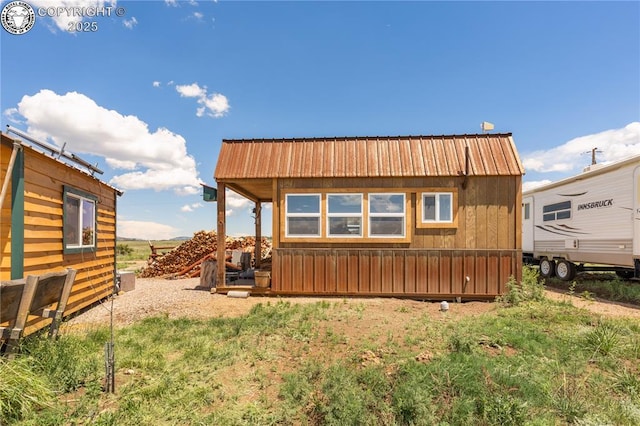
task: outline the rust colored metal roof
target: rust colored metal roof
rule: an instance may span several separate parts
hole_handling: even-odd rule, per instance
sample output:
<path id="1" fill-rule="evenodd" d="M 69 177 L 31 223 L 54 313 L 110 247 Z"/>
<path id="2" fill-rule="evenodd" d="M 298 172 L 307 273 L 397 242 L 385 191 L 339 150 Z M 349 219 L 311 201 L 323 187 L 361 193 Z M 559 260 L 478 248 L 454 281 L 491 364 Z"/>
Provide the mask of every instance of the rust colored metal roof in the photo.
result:
<path id="1" fill-rule="evenodd" d="M 423 136 L 280 139 L 223 140 L 214 176 L 217 179 L 290 178 L 365 177 L 397 177 L 458 176 L 464 172 L 466 160 L 465 151 L 469 148 L 469 176 L 503 176 L 523 175 L 524 171 L 510 133 L 502 134 L 486 134 Z"/>

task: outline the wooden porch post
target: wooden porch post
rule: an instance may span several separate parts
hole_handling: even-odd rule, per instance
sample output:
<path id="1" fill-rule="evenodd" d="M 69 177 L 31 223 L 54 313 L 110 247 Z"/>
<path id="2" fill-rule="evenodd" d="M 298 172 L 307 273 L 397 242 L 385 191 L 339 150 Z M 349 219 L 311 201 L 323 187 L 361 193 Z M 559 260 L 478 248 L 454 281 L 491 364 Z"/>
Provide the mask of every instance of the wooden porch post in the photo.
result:
<path id="1" fill-rule="evenodd" d="M 261 203 L 258 199 L 255 203 L 255 235 L 256 239 L 255 252 L 255 268 L 258 269 L 260 268 L 261 254 Z"/>
<path id="2" fill-rule="evenodd" d="M 225 272 L 226 272 L 225 264 L 226 248 L 226 184 L 218 181 L 217 190 L 217 252 L 216 256 L 217 264 L 217 286 L 225 286 L 226 282 Z"/>

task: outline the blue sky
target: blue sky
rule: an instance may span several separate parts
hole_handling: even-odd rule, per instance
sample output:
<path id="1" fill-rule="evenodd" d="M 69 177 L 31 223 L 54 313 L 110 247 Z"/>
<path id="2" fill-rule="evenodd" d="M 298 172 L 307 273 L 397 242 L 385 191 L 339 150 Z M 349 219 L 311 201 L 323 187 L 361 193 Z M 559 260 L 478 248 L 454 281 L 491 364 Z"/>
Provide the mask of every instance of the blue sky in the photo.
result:
<path id="1" fill-rule="evenodd" d="M 584 152 L 599 147 L 598 162 L 613 161 L 640 153 L 640 2 L 298 2 L 27 0 L 36 12 L 36 24 L 27 34 L 13 35 L 1 29 L 0 107 L 2 126 L 9 125 L 54 144 L 67 143 L 66 148 L 104 169 L 102 179 L 125 191 L 118 204 L 119 235 L 150 239 L 169 238 L 215 228 L 216 203 L 202 203 L 199 182 L 214 185 L 213 175 L 222 139 L 479 133 L 482 120 L 494 123 L 496 132 L 511 132 L 526 169 L 525 187 L 579 173 L 592 159 Z M 228 232 L 234 236 L 253 233 L 250 202 L 232 194 L 228 207 Z M 111 6 L 111 17 L 74 17 L 47 7 Z M 263 234 L 271 234 L 271 217 L 268 209 L 263 216 Z M 80 20 L 94 32 L 66 32 Z M 123 8 L 124 16 L 115 16 L 117 7 Z"/>

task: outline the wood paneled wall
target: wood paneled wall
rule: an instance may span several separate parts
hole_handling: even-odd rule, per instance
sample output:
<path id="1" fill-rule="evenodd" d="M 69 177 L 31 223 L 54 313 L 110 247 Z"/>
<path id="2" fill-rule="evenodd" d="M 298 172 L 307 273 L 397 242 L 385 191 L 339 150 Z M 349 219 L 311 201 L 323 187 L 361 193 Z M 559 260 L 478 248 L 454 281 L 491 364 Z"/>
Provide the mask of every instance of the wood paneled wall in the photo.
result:
<path id="1" fill-rule="evenodd" d="M 330 190 L 334 188 L 351 188 L 355 191 L 372 187 L 387 188 L 398 188 L 402 191 L 416 190 L 411 199 L 411 211 L 408 212 L 416 223 L 416 204 L 420 189 L 427 187 L 458 187 L 458 228 L 422 228 L 412 227 L 410 243 L 386 244 L 382 240 L 371 243 L 358 244 L 359 247 L 379 247 L 383 245 L 393 248 L 429 248 L 502 249 L 521 249 L 521 176 L 480 176 L 469 177 L 466 188 L 462 188 L 463 177 L 411 178 L 380 178 L 372 179 L 352 178 L 330 179 L 278 179 L 275 188 L 274 200 L 279 199 L 281 193 L 290 188 L 313 188 Z M 282 243 L 279 239 L 281 223 L 280 219 L 281 209 L 274 201 L 273 210 L 273 230 L 274 246 L 285 248 L 301 247 L 296 243 Z M 350 247 L 354 245 L 318 242 L 304 244 L 305 247 Z"/>
<path id="2" fill-rule="evenodd" d="M 323 249 L 274 249 L 273 254 L 273 264 L 271 290 L 273 294 L 312 295 L 329 295 L 344 296 L 349 295 L 430 298 L 461 297 L 465 299 L 488 299 L 504 293 L 510 275 L 521 280 L 521 250 L 471 250 L 441 249 L 437 250 L 407 249 Z"/>
<path id="3" fill-rule="evenodd" d="M 11 241 L 11 189 L 11 185 L 9 182 L 5 199 L 0 212 L 0 277 L 3 279 L 10 279 L 11 261 L 10 253 Z M 10 180 L 11 176 L 7 176 L 7 170 L 12 151 L 12 144 L 0 143 L 0 178 L 1 182 L 0 185 L 4 183 L 5 178 Z"/>
<path id="4" fill-rule="evenodd" d="M 38 274 L 69 268 L 77 269 L 77 273 L 65 314 L 71 314 L 112 294 L 115 276 L 116 212 L 117 190 L 89 175 L 25 146 L 24 151 L 24 241 L 23 275 Z M 64 184 L 91 194 L 97 197 L 97 246 L 95 252 L 87 253 L 67 254 L 63 253 L 63 200 Z M 6 234 L 5 209 L 3 207 L 2 236 L 2 265 L 1 276 L 3 280 L 10 279 L 10 261 L 4 258 L 11 258 L 10 243 L 3 238 Z M 34 318 L 28 323 L 27 334 L 47 325 L 51 320 L 40 320 Z M 3 144 L 3 163 L 5 144 Z"/>

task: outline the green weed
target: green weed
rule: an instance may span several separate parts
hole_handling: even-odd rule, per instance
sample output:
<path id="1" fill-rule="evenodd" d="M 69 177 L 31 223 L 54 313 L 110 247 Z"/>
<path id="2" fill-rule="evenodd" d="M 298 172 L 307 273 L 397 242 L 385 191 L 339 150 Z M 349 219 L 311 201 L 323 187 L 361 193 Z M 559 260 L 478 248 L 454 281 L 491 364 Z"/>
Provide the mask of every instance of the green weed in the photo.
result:
<path id="1" fill-rule="evenodd" d="M 519 284 L 512 275 L 506 284 L 507 292 L 503 295 L 498 297 L 497 300 L 503 304 L 509 306 L 516 306 L 527 301 L 540 301 L 544 300 L 544 286 L 539 277 L 538 270 L 527 266 L 523 266 L 522 271 L 522 279 Z"/>

